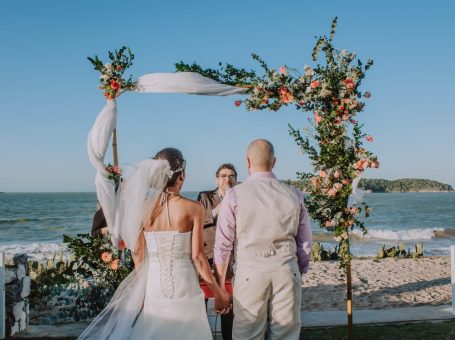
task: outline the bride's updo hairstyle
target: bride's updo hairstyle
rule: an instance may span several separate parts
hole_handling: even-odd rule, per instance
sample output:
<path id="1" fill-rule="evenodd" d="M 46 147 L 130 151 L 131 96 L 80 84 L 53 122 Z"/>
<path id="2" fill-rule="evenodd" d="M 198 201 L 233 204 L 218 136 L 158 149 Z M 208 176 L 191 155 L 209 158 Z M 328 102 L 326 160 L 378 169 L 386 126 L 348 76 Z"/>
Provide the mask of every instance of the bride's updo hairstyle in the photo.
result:
<path id="1" fill-rule="evenodd" d="M 175 148 L 165 148 L 160 151 L 155 155 L 153 159 L 158 160 L 160 159 L 169 161 L 170 166 L 172 175 L 170 176 L 166 185 L 166 188 L 175 185 L 176 181 L 180 174 L 185 174 L 185 159 L 184 159 L 181 151 Z"/>

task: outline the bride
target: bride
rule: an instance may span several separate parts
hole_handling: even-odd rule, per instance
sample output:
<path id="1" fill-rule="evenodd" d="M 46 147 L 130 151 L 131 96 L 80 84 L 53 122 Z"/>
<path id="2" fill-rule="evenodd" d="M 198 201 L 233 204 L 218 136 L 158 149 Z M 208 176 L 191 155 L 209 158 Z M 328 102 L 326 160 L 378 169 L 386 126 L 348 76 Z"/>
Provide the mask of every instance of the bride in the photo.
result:
<path id="1" fill-rule="evenodd" d="M 228 312 L 230 305 L 229 296 L 217 284 L 204 254 L 203 237 L 204 210 L 201 204 L 181 196 L 180 191 L 185 179 L 185 161 L 180 151 L 173 148 L 166 148 L 157 153 L 153 160 L 146 160 L 131 168 L 120 185 L 116 206 L 120 212 L 117 216 L 120 222 L 118 227 L 121 238 L 131 239 L 135 227 L 128 226 L 134 220 L 133 215 L 140 211 L 141 221 L 135 242 L 126 243 L 133 252 L 135 269 L 121 284 L 105 309 L 96 317 L 85 331 L 80 335 L 80 339 L 212 339 L 205 308 L 204 297 L 199 285 L 198 272 L 215 295 L 215 309 L 221 313 Z M 144 196 L 139 192 L 147 188 Z"/>

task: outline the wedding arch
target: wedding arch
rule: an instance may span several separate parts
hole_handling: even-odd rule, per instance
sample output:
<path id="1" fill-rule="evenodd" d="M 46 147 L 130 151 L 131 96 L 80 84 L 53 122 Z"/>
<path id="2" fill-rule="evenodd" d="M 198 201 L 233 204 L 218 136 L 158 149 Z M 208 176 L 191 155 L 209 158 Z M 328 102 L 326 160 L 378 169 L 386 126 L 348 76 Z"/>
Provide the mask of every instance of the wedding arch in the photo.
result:
<path id="1" fill-rule="evenodd" d="M 366 234 L 364 218 L 368 217 L 369 208 L 362 200 L 362 191 L 357 188 L 362 174 L 366 168 L 378 168 L 378 158 L 364 147 L 364 142 L 372 142 L 373 138 L 362 131 L 362 126 L 356 117 L 365 107 L 363 100 L 371 96 L 371 92 L 361 92 L 361 83 L 373 61 L 369 59 L 364 65 L 351 51 L 334 49 L 333 42 L 337 21 L 336 17 L 332 23 L 330 35 L 318 37 L 312 56 L 315 67 L 305 66 L 302 72 L 287 66 L 281 66 L 278 70 L 272 69 L 257 55 L 252 55 L 264 71 L 260 76 L 254 71 L 237 68 L 230 64 L 219 64 L 220 69 L 205 69 L 195 63 L 190 65 L 183 62 L 175 63 L 177 73 L 156 73 L 143 75 L 135 81 L 123 77 L 126 69 L 131 66 L 134 56 L 127 46 L 109 53 L 110 62 L 104 64 L 98 57 L 88 58 L 96 70 L 101 72 L 100 87 L 108 101 L 97 118 L 88 138 L 88 152 L 91 163 L 97 170 L 96 182 L 98 198 L 103 209 L 114 244 L 123 239 L 128 244 L 128 235 L 122 235 L 115 216 L 115 188 L 121 175 L 116 154 L 116 121 L 117 111 L 116 98 L 125 92 L 132 91 L 143 93 L 166 92 L 224 96 L 231 95 L 244 95 L 247 99 L 238 99 L 234 103 L 238 108 L 243 104 L 247 110 L 269 110 L 278 111 L 281 107 L 291 105 L 304 112 L 312 112 L 312 118 L 308 118 L 308 124 L 301 131 L 289 125 L 289 133 L 303 152 L 309 156 L 313 166 L 313 171 L 297 172 L 298 178 L 307 181 L 307 190 L 310 194 L 305 200 L 310 215 L 320 226 L 331 232 L 338 243 L 338 253 L 341 267 L 345 269 L 347 282 L 347 305 L 349 338 L 352 338 L 352 306 L 350 232 L 356 227 Z M 114 148 L 114 165 L 104 165 L 104 156 L 112 137 Z M 324 58 L 320 57 L 322 51 Z"/>

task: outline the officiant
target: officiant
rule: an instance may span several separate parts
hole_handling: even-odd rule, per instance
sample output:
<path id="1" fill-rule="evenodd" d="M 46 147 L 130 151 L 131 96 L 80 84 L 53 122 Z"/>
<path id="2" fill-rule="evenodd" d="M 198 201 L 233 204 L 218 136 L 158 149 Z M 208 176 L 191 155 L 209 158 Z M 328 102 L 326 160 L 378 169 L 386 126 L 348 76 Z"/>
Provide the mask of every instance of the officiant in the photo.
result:
<path id="1" fill-rule="evenodd" d="M 233 187 L 237 184 L 237 173 L 235 167 L 229 163 L 221 164 L 215 173 L 215 181 L 217 188 L 213 190 L 200 192 L 197 200 L 203 204 L 205 212 L 204 229 L 204 245 L 205 253 L 211 265 L 213 265 L 213 253 L 215 238 L 217 220 L 221 204 L 220 204 L 227 190 Z M 221 327 L 223 339 L 228 340 L 232 339 L 233 312 L 232 309 L 229 313 L 221 316 Z M 227 278 L 231 278 L 232 274 L 231 270 L 228 270 Z"/>

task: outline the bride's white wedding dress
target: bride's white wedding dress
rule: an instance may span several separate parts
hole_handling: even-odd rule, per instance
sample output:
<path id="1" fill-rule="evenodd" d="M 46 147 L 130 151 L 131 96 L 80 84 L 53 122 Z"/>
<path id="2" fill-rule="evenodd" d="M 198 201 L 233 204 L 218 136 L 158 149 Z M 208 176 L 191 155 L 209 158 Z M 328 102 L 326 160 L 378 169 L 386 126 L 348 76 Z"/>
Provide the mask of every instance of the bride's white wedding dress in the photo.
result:
<path id="1" fill-rule="evenodd" d="M 147 282 L 143 309 L 132 330 L 132 339 L 212 339 L 205 308 L 204 297 L 200 287 L 196 270 L 191 258 L 191 232 L 181 233 L 177 231 L 160 231 L 158 232 L 144 232 L 149 259 L 147 274 Z"/>
<path id="2" fill-rule="evenodd" d="M 135 270 L 121 284 L 109 304 L 81 335 L 79 339 L 156 339 L 212 339 L 205 306 L 204 296 L 200 287 L 197 273 L 191 257 L 191 240 L 192 232 L 181 233 L 177 231 L 144 232 L 147 251 L 147 256 L 139 270 Z"/>

